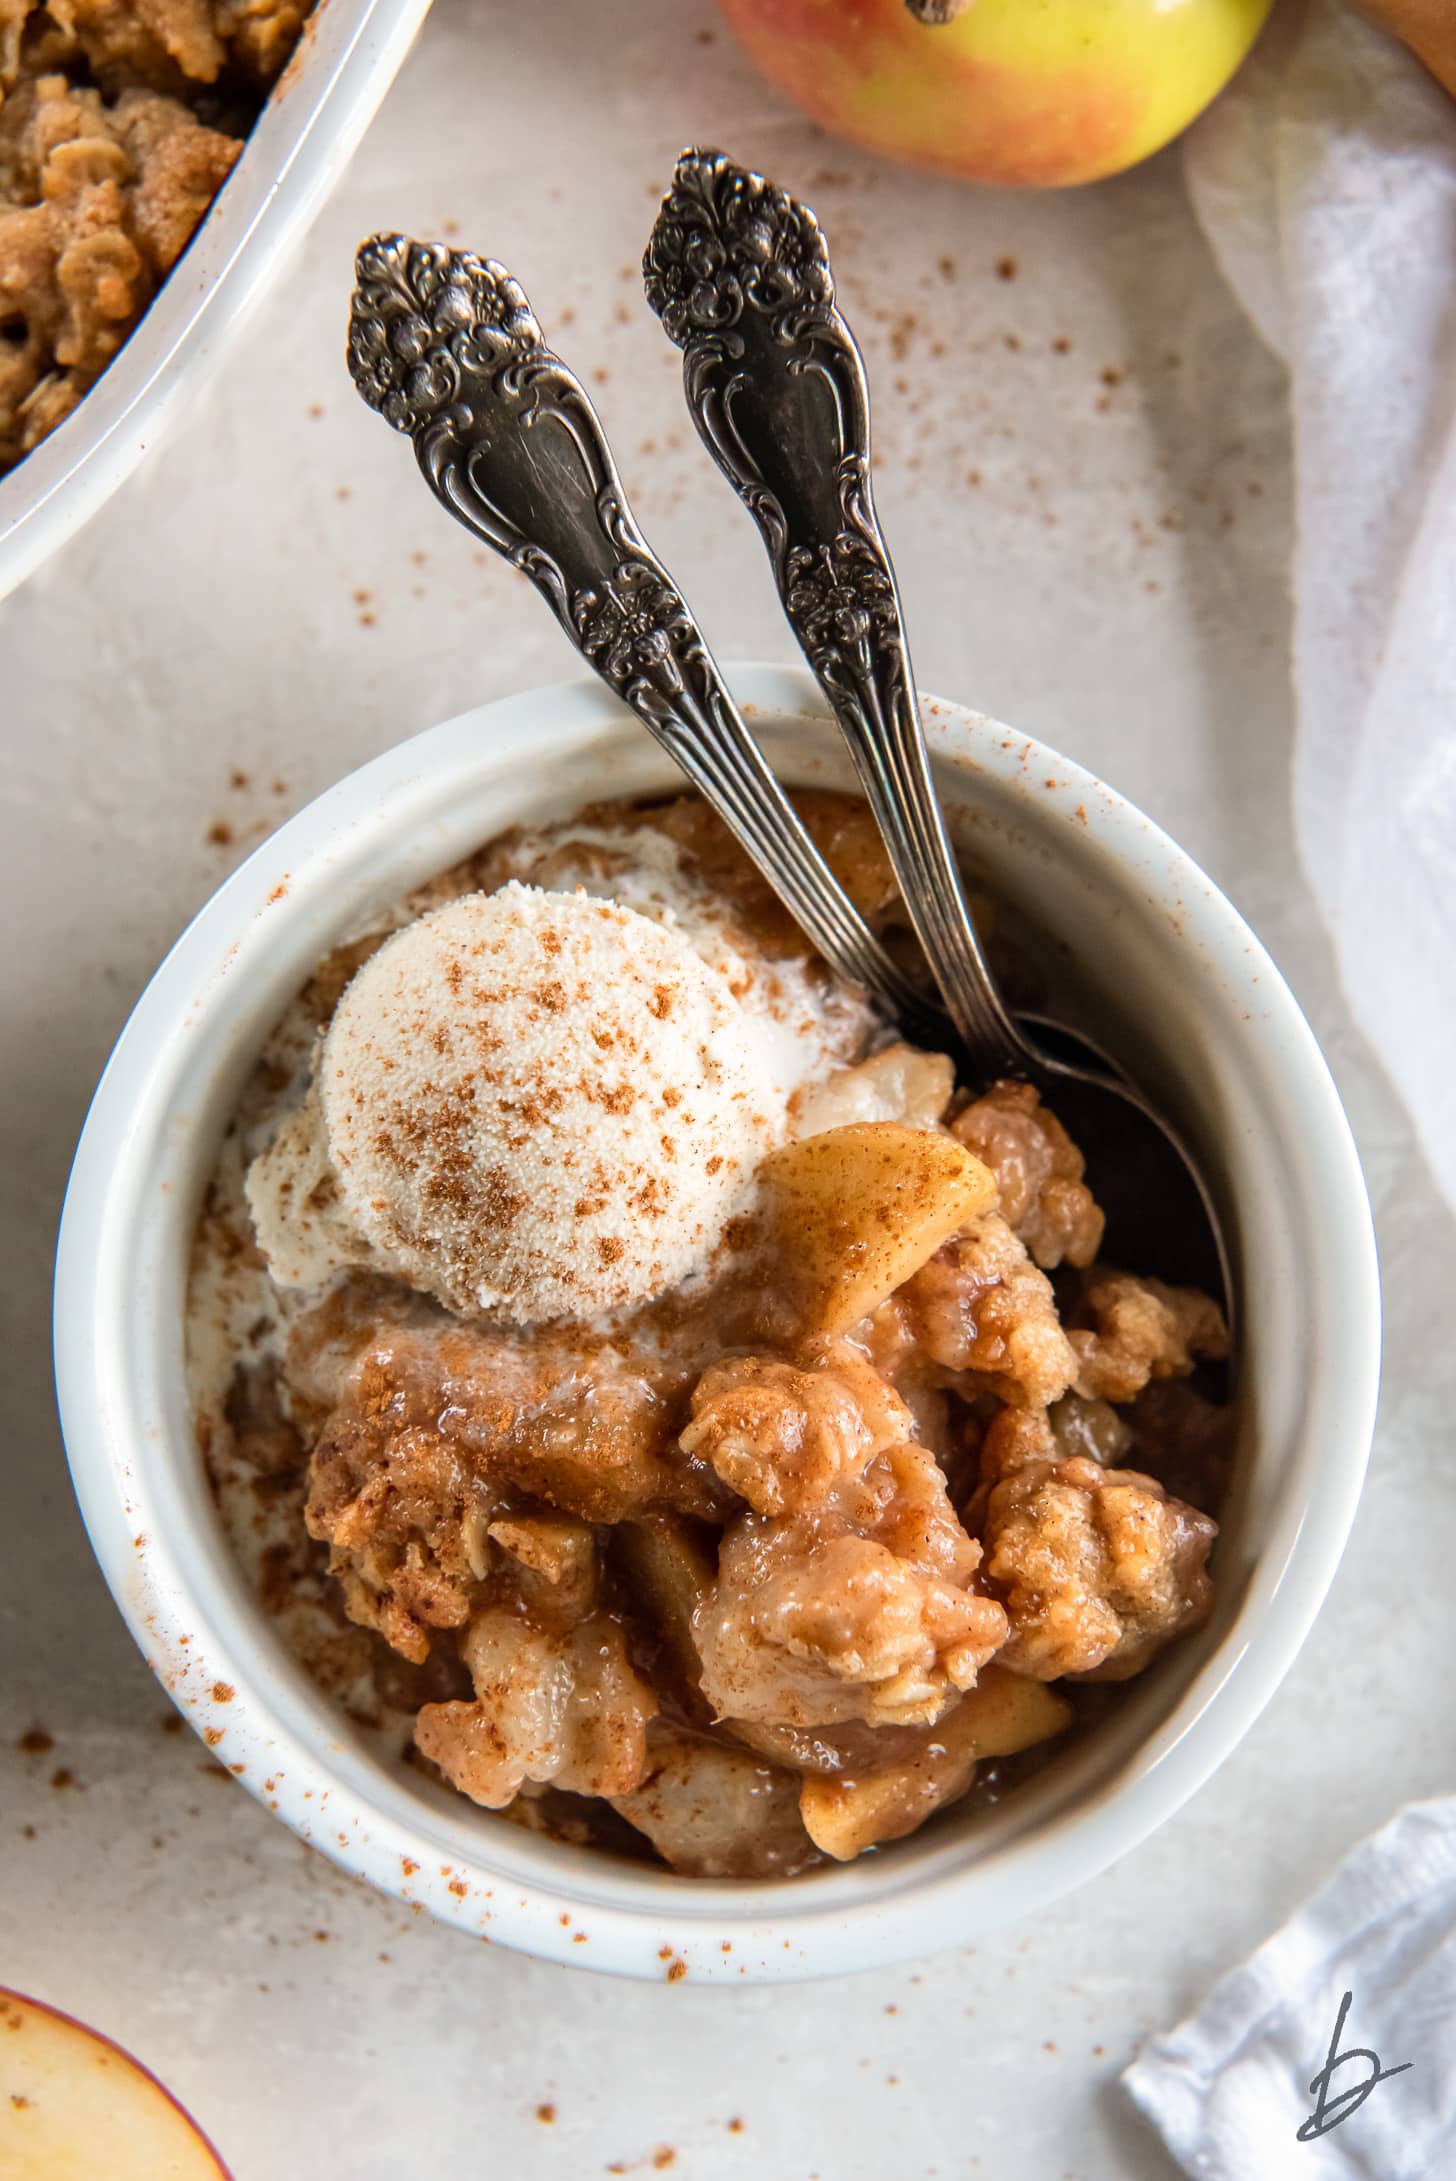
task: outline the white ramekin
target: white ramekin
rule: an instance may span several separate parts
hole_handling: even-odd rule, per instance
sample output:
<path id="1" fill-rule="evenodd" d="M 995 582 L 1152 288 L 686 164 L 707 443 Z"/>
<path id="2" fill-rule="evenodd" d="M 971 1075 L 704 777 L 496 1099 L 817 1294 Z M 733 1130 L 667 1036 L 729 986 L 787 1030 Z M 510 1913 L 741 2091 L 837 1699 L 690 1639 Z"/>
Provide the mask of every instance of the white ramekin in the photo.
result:
<path id="1" fill-rule="evenodd" d="M 56 1291 L 56 1356 L 63 1425 L 77 1492 L 106 1578 L 151 1666 L 222 1762 L 298 1832 L 353 1872 L 471 1932 L 565 1962 L 639 1976 L 779 1980 L 858 1968 L 960 1942 L 1062 1895 L 1135 1846 L 1205 1780 L 1245 1733 L 1291 1664 L 1329 1587 L 1350 1527 L 1367 1459 L 1378 1379 L 1378 1283 L 1368 1203 L 1349 1130 L 1321 1055 L 1293 997 L 1250 930 L 1201 872 L 1139 812 L 1075 765 L 976 713 L 928 702 L 940 783 L 964 846 L 996 888 L 1067 946 L 1103 1037 L 1177 1112 L 1212 1172 L 1238 1255 L 1242 1336 L 1242 1450 L 1217 1556 L 1218 1610 L 1205 1632 L 1168 1652 L 1102 1730 L 1003 1805 L 788 1884 L 690 1882 L 533 1837 L 375 1755 L 285 1653 L 229 1555 L 191 1432 L 182 1368 L 182 1292 L 190 1230 L 227 1113 L 265 1036 L 320 956 L 382 905 L 508 823 L 564 814 L 590 797 L 670 787 L 672 768 L 624 711 L 593 682 L 511 697 L 420 735 L 344 780 L 283 827 L 230 878 L 174 947 L 138 1005 L 100 1084 L 76 1158 L 61 1232 Z M 753 665 L 730 676 L 778 771 L 798 782 L 848 783 L 843 758 L 806 674 Z"/>

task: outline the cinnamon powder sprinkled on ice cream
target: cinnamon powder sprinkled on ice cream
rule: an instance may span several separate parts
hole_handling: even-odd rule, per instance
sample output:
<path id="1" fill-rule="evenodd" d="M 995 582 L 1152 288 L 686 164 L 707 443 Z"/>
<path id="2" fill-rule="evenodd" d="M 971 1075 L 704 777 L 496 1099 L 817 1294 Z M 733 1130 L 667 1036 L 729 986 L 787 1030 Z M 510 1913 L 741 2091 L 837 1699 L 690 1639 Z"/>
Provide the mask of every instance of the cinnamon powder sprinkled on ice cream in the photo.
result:
<path id="1" fill-rule="evenodd" d="M 675 929 L 612 901 L 509 884 L 496 893 L 467 895 L 407 925 L 361 968 L 342 996 L 321 1047 L 310 1097 L 254 1166 L 247 1185 L 259 1239 L 276 1277 L 309 1280 L 348 1262 L 390 1271 L 460 1312 L 489 1311 L 522 1323 L 590 1315 L 659 1293 L 705 1264 L 762 1156 L 783 1134 L 787 1098 L 726 978 Z"/>

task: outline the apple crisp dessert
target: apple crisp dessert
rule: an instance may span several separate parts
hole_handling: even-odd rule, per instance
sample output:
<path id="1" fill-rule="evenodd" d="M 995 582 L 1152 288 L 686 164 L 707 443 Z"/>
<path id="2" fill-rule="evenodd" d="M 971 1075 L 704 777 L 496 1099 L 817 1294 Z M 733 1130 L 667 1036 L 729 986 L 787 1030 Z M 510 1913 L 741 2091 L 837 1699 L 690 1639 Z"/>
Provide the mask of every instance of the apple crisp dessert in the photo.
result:
<path id="1" fill-rule="evenodd" d="M 1230 1453 L 1226 1323 L 1210 1297 L 1101 1260 L 1104 1223 L 1080 1148 L 1026 1084 L 958 1089 L 949 1058 L 900 1043 L 861 994 L 830 975 L 705 805 L 596 805 L 567 823 L 505 834 L 326 958 L 270 1042 L 226 1137 L 198 1230 L 189 1297 L 189 1350 L 199 1435 L 230 1535 L 287 1639 L 361 1724 L 480 1806 L 529 1827 L 708 1878 L 783 1877 L 905 1836 L 952 1803 L 994 1799 L 1103 1713 L 1121 1685 L 1208 1617 L 1215 1518 Z M 796 798 L 826 857 L 889 945 L 904 944 L 889 867 L 864 805 L 818 792 Z M 1013 989 L 1029 972 L 1002 932 L 998 967 Z"/>
<path id="2" fill-rule="evenodd" d="M 17 463 L 71 412 L 120 349 L 177 261 L 231 170 L 263 99 L 293 51 L 311 0 L 0 0 L 0 474 Z"/>

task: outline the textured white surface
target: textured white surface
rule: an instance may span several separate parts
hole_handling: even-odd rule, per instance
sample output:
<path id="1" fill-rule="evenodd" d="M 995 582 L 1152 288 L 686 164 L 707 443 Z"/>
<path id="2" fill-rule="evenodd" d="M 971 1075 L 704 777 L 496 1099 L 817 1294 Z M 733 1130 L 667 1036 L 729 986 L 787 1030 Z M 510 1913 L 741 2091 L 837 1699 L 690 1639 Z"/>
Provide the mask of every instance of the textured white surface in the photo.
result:
<path id="1" fill-rule="evenodd" d="M 1168 2181 L 1174 2171 L 1114 2082 L 1141 2036 L 1178 2018 L 1399 1801 L 1449 1786 L 1456 1703 L 1444 1655 L 1456 1520 L 1442 1449 L 1455 1382 L 1447 1325 L 1456 1249 L 1405 1120 L 1338 1000 L 1327 945 L 1293 861 L 1288 812 L 1290 497 L 1284 383 L 1221 283 L 1187 209 L 1176 159 L 1069 199 L 1008 199 L 890 173 L 829 144 L 755 88 L 702 0 L 567 0 L 551 13 L 444 0 L 302 260 L 191 421 L 44 573 L 0 610 L 0 705 L 8 737 L 3 827 L 6 1234 L 0 1734 L 0 1975 L 123 2036 L 196 2108 L 243 2180 L 381 2181 L 436 2168 L 549 2181 L 652 2165 L 664 2145 L 687 2181 L 894 2181 L 1018 2172 L 1033 2181 Z M 898 556 L 922 681 L 1022 724 L 1103 773 L 1172 830 L 1253 919 L 1308 1007 L 1352 1108 L 1380 1221 L 1391 1313 L 1384 1426 L 1351 1554 L 1298 1669 L 1223 1774 L 1135 1857 L 1055 1911 L 966 1952 L 836 1985 L 740 1994 L 617 1986 L 506 1956 L 405 1916 L 307 1851 L 178 1736 L 86 1553 L 52 1420 L 46 1350 L 48 1252 L 72 1143 L 107 1048 L 159 955 L 237 853 L 304 797 L 401 733 L 567 669 L 546 611 L 431 508 L 403 447 L 356 403 L 340 363 L 351 246 L 374 224 L 445 230 L 510 262 L 559 345 L 589 373 L 640 515 L 726 655 L 788 656 L 758 544 L 690 436 L 672 353 L 640 303 L 635 268 L 656 193 L 688 137 L 723 142 L 801 188 L 823 214 L 878 391 L 882 511 Z M 25 1756 L 16 1738 L 38 1724 L 56 1747 Z M 1312 2074 L 1331 2025 L 1310 2024 Z"/>

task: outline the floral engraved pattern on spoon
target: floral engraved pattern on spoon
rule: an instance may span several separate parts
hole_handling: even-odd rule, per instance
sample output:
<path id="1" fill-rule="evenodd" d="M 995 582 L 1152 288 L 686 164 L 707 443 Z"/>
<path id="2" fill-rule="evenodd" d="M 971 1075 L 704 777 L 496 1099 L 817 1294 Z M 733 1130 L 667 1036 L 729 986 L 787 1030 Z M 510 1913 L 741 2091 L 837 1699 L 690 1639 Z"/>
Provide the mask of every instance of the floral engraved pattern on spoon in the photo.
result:
<path id="1" fill-rule="evenodd" d="M 349 371 L 362 398 L 401 432 L 412 435 L 457 407 L 465 374 L 486 371 L 542 346 L 542 333 L 522 288 L 500 264 L 440 245 L 416 242 L 398 234 L 374 236 L 358 251 L 348 346 Z M 470 421 L 467 406 L 456 420 L 462 427 Z"/>
<path id="2" fill-rule="evenodd" d="M 800 641 L 816 658 L 841 646 L 859 649 L 872 634 L 883 640 L 893 640 L 899 621 L 893 586 L 880 557 L 868 541 L 847 530 L 816 547 L 796 546 L 788 555 L 784 604 Z"/>
<path id="3" fill-rule="evenodd" d="M 730 329 L 748 309 L 770 320 L 779 340 L 793 340 L 809 320 L 828 317 L 834 306 L 834 288 L 824 239 L 814 215 L 764 178 L 735 166 L 721 153 L 705 150 L 685 154 L 677 166 L 671 191 L 656 224 L 643 261 L 647 299 L 676 345 L 683 348 L 695 336 Z"/>
<path id="4" fill-rule="evenodd" d="M 666 669 L 670 684 L 678 681 L 674 655 L 679 645 L 693 645 L 695 631 L 681 595 L 644 563 L 621 562 L 609 584 L 580 592 L 573 602 L 573 619 L 583 653 L 616 690 L 625 690 L 642 675 L 661 676 Z"/>

